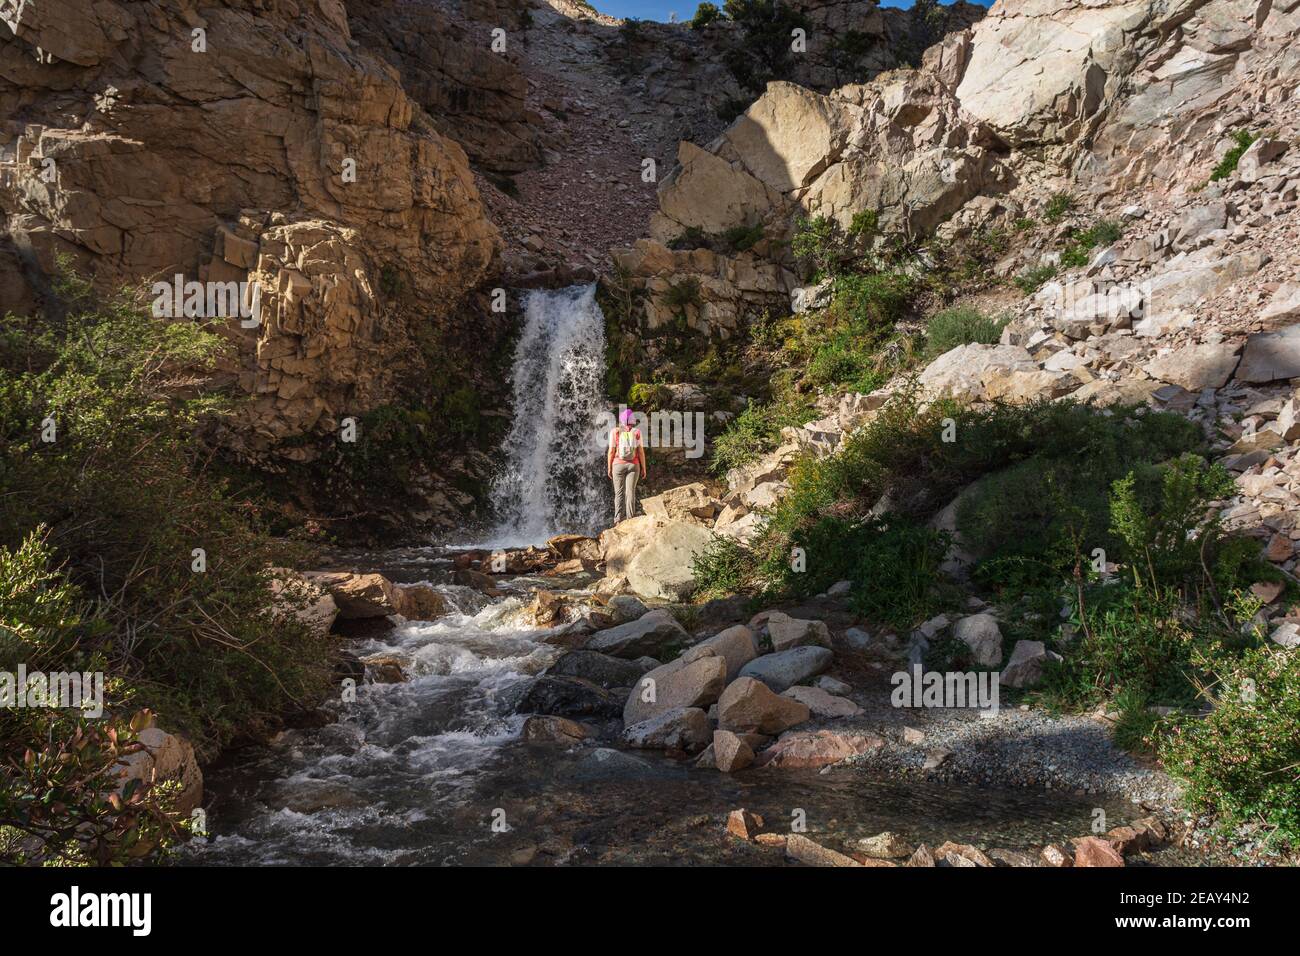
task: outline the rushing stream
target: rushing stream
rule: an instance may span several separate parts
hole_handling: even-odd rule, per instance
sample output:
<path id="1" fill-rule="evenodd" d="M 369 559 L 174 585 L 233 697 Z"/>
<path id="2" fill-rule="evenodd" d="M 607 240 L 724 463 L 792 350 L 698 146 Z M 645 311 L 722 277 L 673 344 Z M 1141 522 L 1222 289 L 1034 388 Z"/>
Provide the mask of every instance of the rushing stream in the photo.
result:
<path id="1" fill-rule="evenodd" d="M 283 732 L 272 744 L 238 751 L 207 773 L 210 840 L 190 842 L 185 862 L 214 864 L 683 863 L 774 863 L 781 855 L 726 836 L 725 813 L 742 805 L 763 814 L 778 831 L 803 817 L 810 837 L 844 849 L 853 839 L 890 829 L 915 842 L 955 841 L 1018 849 L 1077 834 L 1098 802 L 1038 791 L 1002 791 L 873 778 L 849 768 L 827 772 L 750 770 L 731 775 L 677 761 L 657 752 L 620 750 L 590 741 L 573 745 L 524 743 L 519 737 L 526 718 L 515 709 L 530 681 L 563 652 L 545 640 L 552 632 L 524 626 L 521 612 L 536 585 L 556 588 L 557 581 L 504 580 L 506 595 L 493 598 L 451 583 L 449 552 L 432 548 L 366 557 L 359 565 L 404 583 L 427 582 L 438 588 L 456 611 L 433 622 L 410 622 L 352 648 L 358 655 L 395 657 L 408 677 L 404 683 L 363 683 L 353 700 L 328 703 L 335 722 L 321 728 Z M 557 531 L 595 531 L 605 519 L 606 493 L 596 426 L 602 414 L 604 323 L 591 286 L 528 294 L 512 382 L 515 418 L 499 454 L 502 470 L 494 491 L 499 523 L 488 546 L 540 543 Z M 1126 808 L 1104 803 L 1114 823 L 1125 819 Z"/>
<path id="2" fill-rule="evenodd" d="M 543 641 L 551 631 L 521 628 L 513 622 L 531 580 L 505 582 L 520 592 L 491 602 L 469 589 L 443 584 L 451 561 L 433 549 L 377 558 L 376 566 L 398 581 L 430 580 L 461 610 L 436 622 L 410 623 L 356 648 L 362 656 L 381 652 L 404 660 L 408 683 L 362 685 L 355 704 L 331 703 L 338 722 L 320 729 L 286 732 L 271 746 L 246 749 L 208 773 L 210 842 L 191 844 L 187 862 L 214 864 L 328 864 L 337 865 L 663 863 L 772 864 L 782 856 L 726 836 L 725 813 L 743 805 L 776 822 L 803 811 L 809 837 L 843 848 L 859 837 L 890 829 L 917 843 L 949 840 L 1018 849 L 1077 834 L 1099 801 L 1034 790 L 999 790 L 873 778 L 851 768 L 828 772 L 751 770 L 729 775 L 679 762 L 657 752 L 615 750 L 599 743 L 530 745 L 518 737 L 525 718 L 512 711 L 530 679 L 563 651 Z M 1124 820 L 1131 809 L 1102 800 L 1113 821 Z"/>

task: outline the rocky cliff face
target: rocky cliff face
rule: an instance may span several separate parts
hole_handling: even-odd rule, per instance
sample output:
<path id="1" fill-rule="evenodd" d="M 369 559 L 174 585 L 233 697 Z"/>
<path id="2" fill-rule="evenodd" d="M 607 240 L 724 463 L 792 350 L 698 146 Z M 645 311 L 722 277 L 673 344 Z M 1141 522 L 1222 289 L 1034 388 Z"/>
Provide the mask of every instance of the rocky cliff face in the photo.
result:
<path id="1" fill-rule="evenodd" d="M 475 367 L 477 353 L 457 362 L 438 345 L 470 322 L 485 321 L 471 293 L 494 270 L 502 243 L 483 206 L 465 153 L 407 93 L 398 70 L 357 42 L 343 4 L 334 0 L 271 4 L 239 0 L 196 7 L 184 0 L 134 3 L 53 1 L 5 5 L 0 11 L 0 171 L 0 310 L 36 308 L 59 255 L 66 255 L 101 288 L 158 281 L 247 282 L 260 289 L 260 323 L 228 321 L 238 354 L 227 375 L 248 397 L 221 440 L 251 462 L 275 469 L 316 458 L 337 438 L 341 423 L 389 404 L 404 404 L 403 383 L 426 378 L 438 363 Z M 487 333 L 471 343 L 489 353 L 500 328 L 487 321 Z M 431 107 L 437 100 L 423 80 L 415 84 Z"/>
<path id="2" fill-rule="evenodd" d="M 754 247 L 755 256 L 779 267 L 767 293 L 794 293 L 798 281 L 784 243 L 798 217 L 827 216 L 846 228 L 859 210 L 876 212 L 882 229 L 914 240 L 936 234 L 948 241 L 1032 212 L 1052 190 L 1080 189 L 1095 203 L 1143 192 L 1184 199 L 1205 184 L 1210 169 L 1229 146 L 1232 131 L 1287 120 L 1300 58 L 1294 41 L 1300 25 L 1300 5 L 1238 0 L 1191 0 L 1173 5 L 1142 0 L 1112 3 L 1040 0 L 993 5 L 988 16 L 929 49 L 921 69 L 896 70 L 861 85 L 846 85 L 824 93 L 791 83 L 776 83 L 708 145 L 681 142 L 675 168 L 660 186 L 647 242 L 617 258 L 636 275 L 663 274 L 664 247 L 687 236 L 716 236 L 730 229 L 762 227 L 767 244 Z M 734 328 L 736 314 L 755 305 L 752 289 L 723 282 L 731 264 L 697 271 L 705 292 L 693 318 L 702 327 Z M 748 271 L 771 272 L 771 265 L 754 261 Z"/>
<path id="3" fill-rule="evenodd" d="M 427 312 L 446 317 L 488 272 L 499 249 L 460 145 L 442 136 L 400 85 L 396 71 L 357 46 L 343 5 L 335 0 L 268 6 L 239 0 L 197 8 L 186 2 L 127 3 L 70 1 L 6 5 L 0 30 L 0 112 L 6 116 L 0 165 L 0 205 L 5 214 L 6 309 L 33 304 L 14 272 L 37 282 L 65 252 L 103 287 L 144 280 L 255 281 L 262 289 L 262 323 L 254 329 L 231 329 L 241 343 L 237 381 L 252 396 L 250 444 L 265 448 L 284 438 L 337 427 L 339 417 L 366 411 L 390 392 L 393 366 L 411 336 L 393 303 L 399 288 L 427 303 Z"/>
<path id="4" fill-rule="evenodd" d="M 996 3 L 986 18 L 930 49 L 920 70 L 901 70 L 825 93 L 778 82 L 718 137 L 704 146 L 682 142 L 677 167 L 661 186 L 649 236 L 614 256 L 644 301 L 634 319 L 651 333 L 682 313 L 700 335 L 728 338 L 764 312 L 802 311 L 820 291 L 804 287 L 787 242 L 795 219 L 823 215 L 846 227 L 859 211 L 876 212 L 883 231 L 940 247 L 990 245 L 998 235 L 1011 237 L 987 271 L 1002 283 L 976 278 L 958 292 L 963 300 L 1009 320 L 999 345 L 966 344 L 917 369 L 923 392 L 977 402 L 1071 398 L 1101 404 L 1142 403 L 1197 420 L 1238 481 L 1239 496 L 1223 503 L 1227 524 L 1267 541 L 1269 558 L 1294 574 L 1300 533 L 1300 325 L 1300 244 L 1300 3 L 1191 0 L 1185 3 L 1035 1 Z M 824 395 L 817 402 L 823 418 L 782 432 L 783 446 L 729 479 L 722 527 L 783 495 L 786 469 L 798 453 L 829 454 L 885 400 L 888 387 L 870 395 Z M 718 252 L 718 235 L 759 227 L 764 237 L 744 251 Z M 699 284 L 695 302 L 669 310 L 669 291 L 687 275 Z M 1070 246 L 1100 222 L 1105 237 Z"/>
<path id="5" fill-rule="evenodd" d="M 224 447 L 295 484 L 294 467 L 330 460 L 341 424 L 395 407 L 444 419 L 437 394 L 482 391 L 509 323 L 485 311 L 475 293 L 489 278 L 507 285 L 532 275 L 575 277 L 574 267 L 600 266 L 611 243 L 629 242 L 645 231 L 657 183 L 641 176 L 647 159 L 668 170 L 679 138 L 713 136 L 753 95 L 734 59 L 755 46 L 750 27 L 626 24 L 575 4 L 502 0 L 383 2 L 225 0 L 200 7 L 186 0 L 32 0 L 0 6 L 0 308 L 26 311 L 39 307 L 60 254 L 106 289 L 136 282 L 247 283 L 261 291 L 258 323 L 228 321 L 238 354 L 217 386 L 233 385 L 251 399 L 218 435 Z M 905 14 L 862 3 L 808 1 L 797 9 L 807 27 L 807 49 L 780 66 L 799 82 L 824 91 L 848 78 L 867 78 L 917 52 L 917 25 Z M 731 272 L 760 297 L 784 287 L 776 268 Z M 467 500 L 435 476 L 434 511 L 450 519 Z M 481 482 L 487 463 L 472 458 L 451 480 L 457 489 Z M 980 8 L 959 4 L 947 17 L 954 27 L 978 20 Z M 772 202 L 787 202 L 778 184 Z"/>

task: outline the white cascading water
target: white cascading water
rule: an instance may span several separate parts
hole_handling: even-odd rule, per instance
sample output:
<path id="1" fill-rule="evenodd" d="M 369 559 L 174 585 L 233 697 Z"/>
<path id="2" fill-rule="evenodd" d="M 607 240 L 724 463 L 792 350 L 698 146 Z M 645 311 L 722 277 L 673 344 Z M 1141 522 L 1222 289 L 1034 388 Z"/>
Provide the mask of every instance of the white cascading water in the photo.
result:
<path id="1" fill-rule="evenodd" d="M 609 506 L 602 455 L 600 424 L 610 412 L 604 398 L 605 344 L 604 317 L 595 300 L 595 284 L 552 290 L 532 290 L 525 296 L 525 324 L 515 352 L 512 379 L 512 423 L 500 449 L 500 470 L 492 488 L 492 500 L 499 523 L 492 535 L 492 543 L 503 545 L 539 544 L 558 533 L 591 533 L 603 527 Z"/>

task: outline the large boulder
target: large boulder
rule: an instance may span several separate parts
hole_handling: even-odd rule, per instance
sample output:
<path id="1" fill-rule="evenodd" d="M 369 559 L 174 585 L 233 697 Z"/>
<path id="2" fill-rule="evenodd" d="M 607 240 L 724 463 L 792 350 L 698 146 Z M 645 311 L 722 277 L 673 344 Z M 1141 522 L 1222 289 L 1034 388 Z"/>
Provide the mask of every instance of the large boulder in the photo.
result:
<path id="1" fill-rule="evenodd" d="M 768 616 L 767 625 L 773 648 L 778 652 L 801 646 L 818 646 L 830 648 L 831 643 L 829 630 L 824 621 L 797 619 L 779 611 L 774 611 Z"/>
<path id="2" fill-rule="evenodd" d="M 568 717 L 583 717 L 612 718 L 621 716 L 625 697 L 583 678 L 551 675 L 544 675 L 534 680 L 517 707 L 517 712 Z"/>
<path id="3" fill-rule="evenodd" d="M 712 728 L 705 711 L 694 707 L 677 707 L 652 716 L 625 728 L 622 737 L 623 742 L 630 747 L 642 749 L 673 749 L 691 751 L 702 749 L 711 740 Z"/>
<path id="4" fill-rule="evenodd" d="M 921 372 L 919 380 L 923 393 L 932 398 L 944 396 L 970 401 L 999 399 L 1014 402 L 1025 402 L 1044 397 L 1060 397 L 1078 386 L 1078 381 L 1068 372 L 1051 370 L 1040 367 L 1025 348 L 1015 345 L 988 345 L 972 343 L 958 346 L 936 359 Z"/>
<path id="5" fill-rule="evenodd" d="M 965 643 L 970 649 L 974 662 L 981 666 L 995 666 L 1001 662 L 1003 658 L 1001 631 L 997 621 L 991 614 L 981 613 L 962 618 L 953 625 L 952 634 L 954 638 Z"/>
<path id="6" fill-rule="evenodd" d="M 670 522 L 657 526 L 650 541 L 632 558 L 623 572 L 632 591 L 645 598 L 678 601 L 688 599 L 696 587 L 692 564 L 696 556 L 708 547 L 714 536 L 707 530 L 697 525 L 684 522 Z"/>
<path id="7" fill-rule="evenodd" d="M 714 731 L 712 739 L 713 761 L 715 768 L 724 773 L 732 773 L 744 769 L 754 762 L 754 752 L 745 738 L 731 731 L 719 729 Z"/>
<path id="8" fill-rule="evenodd" d="M 661 609 L 646 613 L 636 620 L 597 632 L 586 644 L 584 649 L 626 659 L 634 659 L 646 656 L 662 659 L 673 656 L 671 652 L 690 643 L 690 636 L 669 612 Z"/>
<path id="9" fill-rule="evenodd" d="M 677 708 L 707 706 L 716 701 L 726 685 L 727 666 L 724 659 L 713 654 L 710 648 L 690 659 L 684 657 L 648 671 L 638 679 L 624 707 L 623 720 L 626 725 L 632 725 Z"/>
<path id="10" fill-rule="evenodd" d="M 1244 353 L 1235 375 L 1237 380 L 1250 383 L 1263 383 L 1300 377 L 1300 323 L 1277 331 L 1254 334 L 1247 339 Z"/>
<path id="11" fill-rule="evenodd" d="M 397 593 L 397 586 L 382 575 L 375 573 L 362 574 L 347 572 L 306 572 L 302 575 L 307 581 L 328 592 L 338 609 L 338 617 L 347 620 L 380 617 L 400 613 L 398 608 L 401 598 Z"/>
<path id="12" fill-rule="evenodd" d="M 712 520 L 722 509 L 721 501 L 708 494 L 707 488 L 701 483 L 694 483 L 670 489 L 656 496 L 641 499 L 641 505 L 646 515 L 663 522 L 676 521 L 702 524 Z"/>
<path id="13" fill-rule="evenodd" d="M 275 606 L 307 627 L 313 635 L 322 638 L 329 634 L 339 610 L 333 596 L 322 586 L 291 570 L 277 568 L 270 583 Z"/>
<path id="14" fill-rule="evenodd" d="M 1143 369 L 1155 379 L 1174 384 L 1194 393 L 1207 388 L 1220 388 L 1230 379 L 1238 363 L 1239 346 L 1228 342 L 1181 345 L 1147 363 Z"/>
<path id="15" fill-rule="evenodd" d="M 757 657 L 757 648 L 752 630 L 745 625 L 735 625 L 698 644 L 692 651 L 707 648 L 726 661 L 726 678 L 729 683 L 738 676 L 742 667 Z"/>
<path id="16" fill-rule="evenodd" d="M 852 701 L 844 697 L 834 695 L 819 687 L 795 685 L 782 692 L 782 696 L 795 700 L 808 706 L 813 716 L 824 719 L 830 719 L 857 716 L 863 712 L 862 708 Z"/>
<path id="17" fill-rule="evenodd" d="M 752 175 L 777 193 L 784 194 L 811 184 L 820 173 L 837 160 L 847 145 L 858 111 L 841 102 L 792 83 L 777 81 L 769 84 L 764 94 L 739 117 L 725 133 L 728 147 L 739 157 Z"/>
<path id="18" fill-rule="evenodd" d="M 658 666 L 658 661 L 648 657 L 626 660 L 586 648 L 566 652 L 548 668 L 545 673 L 556 676 L 580 677 L 605 688 L 624 687 L 632 687 L 646 671 Z"/>
<path id="19" fill-rule="evenodd" d="M 833 660 L 833 652 L 823 647 L 805 646 L 758 657 L 741 668 L 740 675 L 758 680 L 775 692 L 779 693 L 796 684 L 804 682 L 829 668 Z"/>
<path id="20" fill-rule="evenodd" d="M 590 737 L 591 733 L 584 725 L 566 718 L 552 715 L 543 715 L 527 717 L 523 727 L 522 737 L 529 744 L 547 744 L 551 743 L 576 744 Z"/>
<path id="21" fill-rule="evenodd" d="M 1061 656 L 1046 649 L 1042 641 L 1017 640 L 1006 666 L 1000 676 L 1000 683 L 1005 686 L 1022 689 L 1034 686 L 1042 679 L 1045 666 L 1049 661 L 1061 661 Z"/>
<path id="22" fill-rule="evenodd" d="M 176 810 L 185 815 L 201 805 L 203 792 L 203 777 L 192 746 L 183 738 L 156 727 L 149 727 L 139 732 L 137 739 L 143 748 L 124 757 L 117 766 L 119 794 L 130 780 L 151 785 L 173 782 L 179 784 L 180 790 L 175 803 Z"/>
<path id="23" fill-rule="evenodd" d="M 811 718 L 807 705 L 777 695 L 757 680 L 742 676 L 725 688 L 718 702 L 719 728 L 741 734 L 753 732 L 770 735 L 777 734 Z"/>
<path id="24" fill-rule="evenodd" d="M 409 620 L 422 621 L 434 620 L 447 614 L 450 609 L 446 598 L 432 586 L 425 584 L 412 584 L 406 585 L 396 584 L 393 589 L 392 598 L 398 614 Z"/>
<path id="25" fill-rule="evenodd" d="M 995 3 L 988 16 L 973 27 L 969 59 L 955 93 L 964 111 L 992 126 L 1003 140 L 1014 146 L 1071 141 L 1083 135 L 1134 61 L 1130 36 L 1146 22 L 1152 7 L 1150 0 L 1134 0 L 1100 3 L 1079 0 L 1043 0 L 1021 4 Z"/>

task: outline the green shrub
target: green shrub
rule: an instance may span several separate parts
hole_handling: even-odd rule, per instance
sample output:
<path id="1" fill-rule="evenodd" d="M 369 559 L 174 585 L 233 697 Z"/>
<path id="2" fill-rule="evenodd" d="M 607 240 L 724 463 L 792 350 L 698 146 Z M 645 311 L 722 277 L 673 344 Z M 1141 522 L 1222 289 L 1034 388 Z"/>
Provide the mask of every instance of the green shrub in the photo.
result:
<path id="1" fill-rule="evenodd" d="M 1235 171 L 1241 158 L 1259 136 L 1246 130 L 1237 130 L 1232 135 L 1234 144 L 1215 167 L 1210 176 L 1210 182 L 1216 182 L 1226 178 Z"/>
<path id="2" fill-rule="evenodd" d="M 160 860 L 189 831 L 190 822 L 175 809 L 180 783 L 130 780 L 119 795 L 120 762 L 143 749 L 136 736 L 152 719 L 146 710 L 127 720 L 109 715 L 93 720 L 77 712 L 37 707 L 3 718 L 5 744 L 19 742 L 20 749 L 6 753 L 0 797 L 0 866 L 115 866 Z"/>
<path id="3" fill-rule="evenodd" d="M 1058 267 L 1050 264 L 1043 264 L 1038 266 L 1029 268 L 1015 277 L 1014 283 L 1024 294 L 1033 294 L 1045 283 L 1055 277 L 1058 271 Z"/>
<path id="4" fill-rule="evenodd" d="M 977 309 L 970 307 L 953 307 L 937 313 L 928 320 L 926 331 L 926 357 L 933 359 L 959 346 L 972 343 L 997 345 L 1008 319 L 987 317 Z"/>
<path id="5" fill-rule="evenodd" d="M 109 707 L 150 708 L 167 729 L 187 734 L 205 756 L 240 734 L 250 736 L 277 723 L 288 711 L 313 706 L 329 689 L 331 646 L 276 606 L 271 592 L 272 568 L 301 564 L 302 551 L 266 535 L 256 503 L 236 492 L 214 469 L 212 452 L 198 439 L 199 430 L 224 412 L 228 403 L 194 388 L 224 360 L 227 339 L 201 322 L 154 319 L 134 291 L 99 298 L 82 280 L 67 275 L 55 284 L 61 309 L 28 317 L 5 316 L 0 332 L 0 439 L 4 457 L 0 480 L 0 546 L 19 551 L 36 528 L 47 527 L 42 537 L 66 581 L 89 608 L 76 626 L 63 629 L 58 648 L 47 638 L 50 665 L 97 659 L 122 685 Z M 41 440 L 47 417 L 56 423 L 56 441 Z M 205 570 L 195 572 L 195 548 L 204 552 Z M 37 593 L 48 593 L 48 583 L 35 583 Z"/>
<path id="6" fill-rule="evenodd" d="M 1123 749 L 1132 753 L 1149 753 L 1161 719 L 1149 706 L 1147 695 L 1139 689 L 1125 690 L 1117 693 L 1114 698 L 1114 705 L 1118 713 L 1113 732 L 1115 743 Z"/>
<path id="7" fill-rule="evenodd" d="M 914 625 L 930 617 L 938 610 L 942 597 L 939 569 L 951 546 L 950 536 L 907 519 L 895 516 L 870 523 L 875 532 L 863 542 L 857 563 L 849 579 L 853 581 L 853 609 L 873 621 L 881 621 L 901 629 Z"/>
<path id="8" fill-rule="evenodd" d="M 809 21 L 803 12 L 778 0 L 726 0 L 724 7 L 726 15 L 739 26 L 744 41 L 726 54 L 725 62 L 740 87 L 760 93 L 771 80 L 790 79 L 793 71 L 794 59 L 791 49 L 791 33 L 796 27 L 808 31 Z"/>
<path id="9" fill-rule="evenodd" d="M 842 517 L 864 516 L 887 490 L 893 512 L 922 520 L 950 501 L 962 487 L 983 476 L 1017 467 L 1025 477 L 1016 484 L 1016 494 L 1030 497 L 1037 507 L 1022 519 L 1023 497 L 1008 498 L 996 489 L 1012 487 L 990 479 L 985 494 L 976 487 L 958 512 L 958 528 L 979 559 L 999 557 L 986 540 L 1042 565 L 1040 578 L 1058 574 L 1084 543 L 1094 548 L 1091 537 L 1077 543 L 1065 533 L 1081 524 L 1072 511 L 1062 515 L 1051 509 L 1043 484 L 1045 475 L 1060 475 L 1068 488 L 1094 489 L 1087 510 L 1089 534 L 1105 535 L 1109 520 L 1106 488 L 1139 461 L 1161 460 L 1199 446 L 1200 430 L 1181 416 L 1112 408 L 1107 414 L 1067 402 L 1041 402 L 1017 406 L 994 405 L 977 409 L 940 400 L 919 411 L 916 391 L 905 387 L 892 397 L 868 425 L 849 436 L 838 455 L 796 461 L 788 476 L 790 487 L 753 546 L 756 564 L 779 574 L 794 537 L 830 512 Z M 944 441 L 950 422 L 956 441 Z M 1063 500 L 1074 506 L 1071 495 L 1062 492 Z"/>
<path id="10" fill-rule="evenodd" d="M 725 474 L 728 470 L 747 464 L 778 445 L 781 427 L 805 424 L 813 414 L 808 404 L 790 404 L 784 403 L 758 404 L 751 400 L 743 411 L 729 422 L 724 432 L 714 440 L 710 469 L 717 474 Z"/>
<path id="11" fill-rule="evenodd" d="M 843 254 L 840 232 L 835 221 L 825 216 L 818 216 L 811 219 L 799 218 L 791 243 L 791 251 L 796 258 L 810 267 L 813 277 L 831 275 L 838 271 Z"/>
<path id="12" fill-rule="evenodd" d="M 1073 195 L 1067 192 L 1057 192 L 1050 197 L 1044 209 L 1044 219 L 1050 223 L 1057 223 L 1076 208 L 1077 201 Z"/>
<path id="13" fill-rule="evenodd" d="M 952 444 L 959 447 L 953 466 L 967 473 L 975 469 L 989 474 L 963 494 L 957 510 L 957 526 L 969 550 L 977 557 L 976 578 L 989 587 L 1004 588 L 1058 579 L 1099 547 L 1118 558 L 1123 542 L 1112 531 L 1111 485 L 1138 467 L 1146 474 L 1150 465 L 1198 448 L 1202 440 L 1195 426 L 1177 415 L 1148 413 L 1143 409 L 1113 407 L 1107 414 L 1069 403 L 1040 403 L 1017 411 L 991 412 L 965 424 L 965 437 Z M 985 448 L 1007 457 L 1002 467 L 984 457 Z"/>
<path id="14" fill-rule="evenodd" d="M 1209 508 L 1210 501 L 1235 494 L 1234 480 L 1220 464 L 1210 464 L 1198 456 L 1186 454 L 1164 466 L 1145 466 L 1114 482 L 1110 503 L 1111 530 L 1123 545 L 1120 556 L 1125 559 L 1137 585 L 1189 587 L 1217 552 L 1220 535 L 1219 516 Z M 1222 582 L 1232 587 L 1236 581 Z"/>
<path id="15" fill-rule="evenodd" d="M 722 236 L 723 243 L 728 250 L 734 252 L 743 252 L 750 249 L 764 238 L 764 231 L 761 225 L 746 226 L 742 225 L 727 229 Z"/>
<path id="16" fill-rule="evenodd" d="M 696 600 L 727 596 L 741 592 L 747 586 L 749 566 L 744 549 L 732 538 L 715 534 L 708 546 L 695 554 L 692 560 L 692 571 L 696 584 Z"/>
<path id="17" fill-rule="evenodd" d="M 716 5 L 706 1 L 698 5 L 690 24 L 693 29 L 702 29 L 723 18 L 723 13 Z"/>
<path id="18" fill-rule="evenodd" d="M 845 331 L 834 334 L 816 345 L 805 369 L 804 382 L 816 388 L 826 388 L 839 387 L 862 393 L 870 392 L 884 384 L 888 377 L 880 370 L 878 355 L 869 347 L 864 347 L 863 341 L 850 332 Z"/>
<path id="19" fill-rule="evenodd" d="M 833 298 L 830 307 L 833 319 L 840 321 L 859 336 L 888 330 L 904 316 L 917 290 L 915 280 L 909 275 L 899 272 L 883 272 L 864 275 L 846 275 L 835 279 Z"/>
<path id="20" fill-rule="evenodd" d="M 1088 265 L 1091 259 L 1091 251 L 1098 246 L 1110 245 L 1122 238 L 1123 232 L 1121 227 L 1113 221 L 1102 220 L 1082 232 L 1073 234 L 1061 254 L 1061 265 L 1068 268 L 1080 268 Z"/>
<path id="21" fill-rule="evenodd" d="M 667 307 L 679 315 L 683 314 L 688 307 L 698 307 L 702 304 L 701 293 L 701 287 L 698 279 L 691 275 L 671 284 L 661 295 L 662 300 Z"/>
<path id="22" fill-rule="evenodd" d="M 1139 696 L 1156 704 L 1188 705 L 1196 699 L 1195 682 L 1200 677 L 1193 664 L 1194 648 L 1212 642 L 1208 630 L 1185 616 L 1179 595 L 1170 591 L 1155 592 L 1123 586 L 1090 590 L 1090 602 L 1078 613 L 1082 632 L 1069 647 L 1062 663 L 1049 671 L 1044 690 L 1049 697 L 1071 706 L 1086 706 L 1122 693 Z"/>
<path id="23" fill-rule="evenodd" d="M 627 397 L 628 406 L 635 409 L 647 411 L 655 411 L 665 408 L 671 400 L 671 390 L 663 383 L 635 383 L 630 388 Z"/>
<path id="24" fill-rule="evenodd" d="M 1214 673 L 1214 708 L 1205 718 L 1172 718 L 1159 750 L 1167 770 L 1187 781 L 1186 797 L 1197 808 L 1214 810 L 1230 823 L 1263 822 L 1293 844 L 1300 843 L 1300 656 L 1293 650 L 1268 645 L 1247 651 L 1238 658 L 1200 657 L 1200 669 Z"/>
<path id="25" fill-rule="evenodd" d="M 668 248 L 675 250 L 686 250 L 706 247 L 709 242 L 709 237 L 701 228 L 694 226 L 687 226 L 683 232 L 669 241 Z"/>

